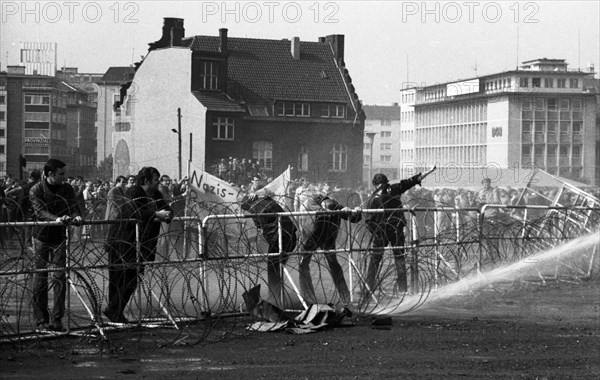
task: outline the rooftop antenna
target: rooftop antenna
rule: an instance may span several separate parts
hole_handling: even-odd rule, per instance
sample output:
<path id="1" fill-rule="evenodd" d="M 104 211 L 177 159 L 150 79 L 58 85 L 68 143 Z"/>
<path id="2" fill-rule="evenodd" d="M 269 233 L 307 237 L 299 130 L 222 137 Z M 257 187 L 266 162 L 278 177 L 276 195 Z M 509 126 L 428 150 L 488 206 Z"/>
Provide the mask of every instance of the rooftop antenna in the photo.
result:
<path id="1" fill-rule="evenodd" d="M 516 45 L 516 68 L 518 71 L 519 63 L 519 27 L 517 23 Z"/>

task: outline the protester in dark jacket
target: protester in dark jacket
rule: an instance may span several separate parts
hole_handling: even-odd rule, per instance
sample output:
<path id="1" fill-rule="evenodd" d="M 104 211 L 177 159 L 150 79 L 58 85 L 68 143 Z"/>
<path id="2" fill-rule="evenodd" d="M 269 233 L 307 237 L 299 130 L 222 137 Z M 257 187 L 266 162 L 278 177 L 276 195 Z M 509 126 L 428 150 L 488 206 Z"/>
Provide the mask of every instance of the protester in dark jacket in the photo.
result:
<path id="1" fill-rule="evenodd" d="M 116 219 L 136 219 L 140 221 L 140 257 L 138 258 L 136 250 L 136 222 L 124 222 L 110 225 L 105 247 L 109 257 L 109 291 L 108 304 L 104 313 L 111 322 L 128 323 L 124 315 L 124 309 L 135 291 L 140 277 L 144 272 L 145 266 L 141 263 L 154 261 L 160 226 L 158 221 L 170 223 L 172 216 L 172 211 L 158 190 L 160 174 L 156 168 L 150 167 L 144 167 L 139 172 L 134 186 L 128 188 L 125 192 L 127 200 L 120 208 Z"/>
<path id="2" fill-rule="evenodd" d="M 61 222 L 61 225 L 48 226 L 46 225 L 38 227 L 34 232 L 35 246 L 36 250 L 35 259 L 35 270 L 45 269 L 48 264 L 58 268 L 64 268 L 66 263 L 66 226 L 70 223 L 77 224 L 81 222 L 81 215 L 76 203 L 73 188 L 68 184 L 63 182 L 65 177 L 65 163 L 56 159 L 49 159 L 44 166 L 44 179 L 33 186 L 30 191 L 29 196 L 35 217 L 39 221 L 52 221 Z M 35 272 L 34 277 L 33 302 L 34 316 L 38 329 L 62 330 L 62 319 L 65 309 L 66 283 L 66 276 L 64 270 L 52 271 L 52 285 L 54 296 L 54 305 L 52 313 L 52 322 L 48 325 L 50 318 L 48 311 L 48 272 Z"/>
<path id="3" fill-rule="evenodd" d="M 352 223 L 356 223 L 360 221 L 362 217 L 358 207 L 353 210 L 342 205 L 337 201 L 318 194 L 316 197 L 316 203 L 320 204 L 323 211 L 317 212 L 314 225 L 304 245 L 302 250 L 307 252 L 302 257 L 299 268 L 300 276 L 300 286 L 301 292 L 304 298 L 309 301 L 315 303 L 317 302 L 309 265 L 314 251 L 320 248 L 328 251 L 334 250 L 342 218 Z M 346 282 L 344 276 L 343 270 L 337 259 L 335 252 L 325 252 L 325 256 L 328 263 L 335 287 L 343 304 L 348 304 L 350 301 L 350 293 Z M 347 213 L 331 213 L 328 211 L 344 211 Z"/>
<path id="4" fill-rule="evenodd" d="M 280 300 L 283 289 L 283 284 L 280 272 L 281 265 L 285 265 L 288 258 L 288 253 L 294 251 L 296 244 L 296 227 L 290 217 L 286 216 L 281 216 L 282 236 L 282 246 L 280 252 L 279 241 L 279 233 L 278 220 L 277 216 L 262 215 L 260 214 L 280 213 L 285 211 L 274 199 L 267 195 L 261 195 L 251 194 L 243 198 L 242 209 L 252 214 L 259 214 L 252 218 L 257 228 L 261 229 L 262 233 L 268 244 L 268 253 L 281 253 L 279 256 L 269 256 L 267 260 L 267 271 L 268 285 L 274 300 Z"/>

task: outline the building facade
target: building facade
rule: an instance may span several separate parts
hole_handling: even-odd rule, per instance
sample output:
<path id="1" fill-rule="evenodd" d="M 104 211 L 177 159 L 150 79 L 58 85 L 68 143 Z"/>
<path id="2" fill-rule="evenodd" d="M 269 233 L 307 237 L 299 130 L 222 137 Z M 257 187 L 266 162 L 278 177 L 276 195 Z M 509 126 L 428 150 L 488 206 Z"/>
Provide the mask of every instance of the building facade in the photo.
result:
<path id="1" fill-rule="evenodd" d="M 20 66 L 25 66 L 25 74 L 30 75 L 36 75 L 55 76 L 57 69 L 57 43 L 53 42 L 20 42 Z"/>
<path id="2" fill-rule="evenodd" d="M 401 114 L 399 105 L 395 103 L 389 106 L 377 105 L 367 105 L 363 106 L 366 118 L 365 121 L 364 154 L 363 164 L 364 169 L 363 174 L 363 182 L 369 184 L 372 178 L 375 173 L 383 173 L 391 180 L 395 180 L 399 178 L 399 170 L 401 162 L 401 155 L 399 142 L 401 138 L 400 125 Z"/>
<path id="3" fill-rule="evenodd" d="M 5 94 L 6 121 L 3 130 L 4 140 L 0 139 L 0 150 L 5 152 L 4 156 L 0 156 L 0 165 L 4 164 L 4 173 L 19 178 L 20 173 L 43 168 L 44 163 L 51 157 L 59 159 L 67 163 L 71 174 L 85 174 L 95 166 L 95 106 L 93 102 L 89 102 L 87 93 L 52 76 L 34 75 L 26 75 L 24 66 L 9 66 L 7 72 L 0 73 L 0 84 L 5 84 Z M 22 169 L 21 157 L 25 158 L 26 166 Z M 88 158 L 94 157 L 93 162 Z M 89 138 L 91 132 L 93 140 Z"/>
<path id="4" fill-rule="evenodd" d="M 7 173 L 7 157 L 6 153 L 7 147 L 7 84 L 6 76 L 0 75 L 0 177 L 4 177 Z"/>
<path id="5" fill-rule="evenodd" d="M 298 175 L 305 175 L 312 181 L 325 181 L 345 186 L 356 186 L 362 179 L 362 149 L 364 125 L 364 114 L 344 63 L 344 35 L 332 35 L 320 38 L 318 42 L 307 42 L 294 38 L 290 40 L 274 40 L 228 37 L 228 29 L 221 29 L 218 36 L 197 36 L 186 38 L 182 19 L 166 18 L 162 38 L 151 44 L 148 54 L 138 66 L 134 77 L 122 101 L 113 139 L 116 174 L 128 174 L 148 165 L 156 166 L 160 171 L 176 177 L 179 163 L 178 138 L 182 139 L 181 155 L 186 162 L 192 148 L 194 164 L 210 170 L 223 158 L 235 157 L 257 160 L 266 171 L 275 176 L 291 165 Z M 181 113 L 181 136 L 178 136 L 178 109 Z"/>
<path id="6" fill-rule="evenodd" d="M 414 161 L 417 166 L 424 167 L 434 164 L 458 167 L 536 168 L 542 169 L 553 175 L 591 184 L 596 184 L 595 153 L 596 96 L 594 92 L 584 85 L 584 80 L 594 76 L 593 69 L 586 71 L 568 70 L 566 60 L 542 58 L 526 62 L 517 70 L 479 77 L 463 81 L 403 90 L 400 95 L 408 100 L 414 93 L 414 104 L 402 103 L 403 112 L 414 110 L 414 121 L 403 121 L 402 129 L 414 133 Z"/>

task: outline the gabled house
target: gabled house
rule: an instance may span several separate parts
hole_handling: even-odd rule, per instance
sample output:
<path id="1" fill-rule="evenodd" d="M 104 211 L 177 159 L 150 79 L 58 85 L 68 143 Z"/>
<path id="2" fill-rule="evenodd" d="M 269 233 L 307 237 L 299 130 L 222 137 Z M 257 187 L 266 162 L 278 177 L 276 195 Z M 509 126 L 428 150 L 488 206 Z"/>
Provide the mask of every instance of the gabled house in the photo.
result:
<path id="1" fill-rule="evenodd" d="M 195 165 L 203 165 L 208 171 L 222 158 L 236 157 L 256 160 L 275 177 L 291 164 L 297 175 L 305 175 L 310 181 L 325 181 L 343 186 L 358 186 L 362 178 L 362 153 L 365 116 L 344 63 L 344 35 L 330 35 L 315 42 L 301 41 L 297 38 L 274 40 L 229 37 L 227 29 L 219 29 L 219 36 L 195 36 L 186 38 L 182 19 L 165 18 L 162 39 L 150 44 L 149 52 L 138 68 L 119 105 L 121 118 L 113 137 L 116 174 L 128 174 L 150 164 L 163 172 L 177 178 L 179 161 L 178 137 L 182 138 L 181 151 L 185 176 L 185 162 L 191 154 Z M 178 131 L 178 108 L 181 113 L 181 137 Z"/>

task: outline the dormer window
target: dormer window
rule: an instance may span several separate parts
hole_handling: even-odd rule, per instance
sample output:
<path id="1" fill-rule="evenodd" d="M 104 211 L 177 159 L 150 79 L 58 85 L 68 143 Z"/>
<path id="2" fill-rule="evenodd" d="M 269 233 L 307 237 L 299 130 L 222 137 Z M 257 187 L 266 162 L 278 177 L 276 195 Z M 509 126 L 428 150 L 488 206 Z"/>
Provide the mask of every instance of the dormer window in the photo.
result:
<path id="1" fill-rule="evenodd" d="M 310 117 L 310 103 L 290 102 L 275 102 L 275 110 L 274 114 L 277 116 L 305 117 Z"/>
<path id="2" fill-rule="evenodd" d="M 225 75 L 222 69 L 223 62 L 218 60 L 204 59 L 197 57 L 193 57 L 192 62 L 192 73 L 191 77 L 192 91 L 218 91 L 222 85 L 219 77 Z"/>
<path id="3" fill-rule="evenodd" d="M 218 81 L 219 63 L 214 61 L 206 61 L 202 60 L 200 68 L 200 79 L 201 89 L 208 90 L 218 90 Z"/>
<path id="4" fill-rule="evenodd" d="M 325 104 L 321 106 L 321 117 L 326 118 L 343 118 L 345 117 L 346 109 L 346 105 L 342 104 Z"/>

